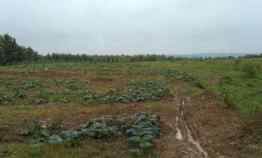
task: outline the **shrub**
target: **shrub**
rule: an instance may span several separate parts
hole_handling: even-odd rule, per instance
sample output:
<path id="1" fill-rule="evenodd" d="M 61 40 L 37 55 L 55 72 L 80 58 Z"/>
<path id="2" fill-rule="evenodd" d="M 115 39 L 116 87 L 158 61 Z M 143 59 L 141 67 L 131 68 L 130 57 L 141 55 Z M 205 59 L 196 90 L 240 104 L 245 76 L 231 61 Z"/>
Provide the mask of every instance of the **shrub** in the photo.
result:
<path id="1" fill-rule="evenodd" d="M 0 35 L 0 65 L 4 65 L 16 63 L 27 61 L 32 61 L 38 58 L 38 54 L 34 50 L 29 47 L 30 48 L 26 48 L 17 44 L 16 39 L 7 34 L 2 35 L 4 36 Z"/>
<path id="2" fill-rule="evenodd" d="M 239 70 L 241 65 L 242 61 L 241 59 L 235 59 L 233 64 L 233 68 L 236 70 Z"/>
<path id="3" fill-rule="evenodd" d="M 249 78 L 253 78 L 257 77 L 258 71 L 258 67 L 254 64 L 245 64 L 242 69 L 242 70 L 245 74 L 245 76 Z"/>

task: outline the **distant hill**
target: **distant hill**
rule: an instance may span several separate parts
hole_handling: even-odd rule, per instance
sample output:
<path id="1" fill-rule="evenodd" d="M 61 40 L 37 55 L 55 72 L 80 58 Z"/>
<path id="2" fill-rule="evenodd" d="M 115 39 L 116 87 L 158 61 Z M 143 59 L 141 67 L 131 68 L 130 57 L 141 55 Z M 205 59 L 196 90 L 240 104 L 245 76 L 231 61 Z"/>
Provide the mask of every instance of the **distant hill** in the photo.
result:
<path id="1" fill-rule="evenodd" d="M 220 57 L 227 57 L 231 56 L 234 57 L 238 57 L 247 55 L 247 53 L 197 53 L 195 54 L 189 54 L 179 55 L 175 55 L 173 56 L 180 57 L 193 58 L 208 57 L 213 57 L 211 58 Z"/>

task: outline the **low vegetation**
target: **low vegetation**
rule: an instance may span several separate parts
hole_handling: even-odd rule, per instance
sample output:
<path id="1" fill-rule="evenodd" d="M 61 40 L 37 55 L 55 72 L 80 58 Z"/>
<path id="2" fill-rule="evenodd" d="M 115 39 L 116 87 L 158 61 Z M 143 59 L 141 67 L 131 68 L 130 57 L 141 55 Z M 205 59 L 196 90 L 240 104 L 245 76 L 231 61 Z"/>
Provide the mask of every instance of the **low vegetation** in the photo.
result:
<path id="1" fill-rule="evenodd" d="M 37 104 L 39 105 L 49 103 L 71 103 L 73 102 L 81 104 L 96 103 L 122 103 L 137 102 L 155 100 L 159 100 L 163 97 L 170 95 L 170 93 L 167 84 L 163 81 L 158 80 L 146 81 L 130 81 L 126 87 L 115 89 L 110 89 L 102 93 L 97 92 L 91 88 L 89 84 L 76 79 L 70 80 L 49 80 L 42 81 L 44 80 L 29 80 L 21 82 L 14 80 L 6 81 L 2 81 L 3 84 L 0 87 L 2 91 L 0 95 L 0 103 L 4 105 L 21 104 Z"/>
<path id="2" fill-rule="evenodd" d="M 128 142 L 130 148 L 130 152 L 137 154 L 149 151 L 153 146 L 153 139 L 160 136 L 160 131 L 159 118 L 155 115 L 147 113 L 140 113 L 142 112 L 129 116 L 125 115 L 121 116 L 108 116 L 94 119 L 90 120 L 83 124 L 77 129 L 65 130 L 61 131 L 61 124 L 56 124 L 54 127 L 54 124 L 49 124 L 38 122 L 33 122 L 24 134 L 26 136 L 30 138 L 30 142 L 37 143 L 60 144 L 65 143 L 69 143 L 75 145 L 79 141 L 85 139 L 85 137 L 88 137 L 96 139 L 109 139 L 118 136 L 127 136 Z"/>
<path id="3" fill-rule="evenodd" d="M 9 158 L 28 158 L 63 157 L 67 158 L 80 157 L 95 157 L 99 158 L 114 157 L 134 157 L 157 158 L 165 148 L 162 142 L 157 142 L 167 135 L 175 137 L 175 134 L 168 135 L 170 130 L 174 132 L 178 129 L 172 127 L 177 125 L 176 117 L 180 98 L 191 101 L 190 108 L 200 108 L 193 112 L 184 114 L 190 116 L 183 121 L 187 121 L 192 117 L 200 115 L 201 108 L 211 109 L 211 113 L 204 113 L 208 116 L 219 114 L 219 109 L 226 113 L 218 118 L 225 118 L 224 124 L 233 121 L 231 115 L 245 123 L 234 125 L 241 133 L 237 139 L 243 142 L 255 146 L 259 150 L 262 145 L 262 128 L 261 124 L 262 102 L 262 63 L 261 55 L 223 58 L 203 58 L 191 59 L 152 55 L 144 56 L 99 56 L 52 54 L 45 56 L 39 55 L 30 48 L 26 48 L 18 45 L 15 39 L 8 35 L 2 35 L 0 39 L 0 94 L 0 157 Z M 220 122 L 212 123 L 213 118 L 209 118 L 201 123 L 216 129 Z M 229 127 L 233 130 L 228 132 L 234 132 L 235 128 Z M 227 140 L 232 138 L 225 136 Z"/>

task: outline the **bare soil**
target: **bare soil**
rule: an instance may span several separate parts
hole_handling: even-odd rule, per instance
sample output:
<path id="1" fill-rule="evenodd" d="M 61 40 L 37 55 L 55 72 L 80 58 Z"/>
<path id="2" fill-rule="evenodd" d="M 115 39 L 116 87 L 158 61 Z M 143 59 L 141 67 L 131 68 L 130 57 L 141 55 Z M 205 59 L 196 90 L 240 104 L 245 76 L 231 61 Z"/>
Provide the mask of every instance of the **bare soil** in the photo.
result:
<path id="1" fill-rule="evenodd" d="M 90 107 L 75 109 L 64 108 L 52 105 L 52 106 L 35 107 L 44 111 L 39 117 L 44 119 L 49 118 L 63 116 L 63 121 L 67 128 L 74 128 L 80 124 L 93 117 L 101 115 L 115 115 L 125 113 L 133 113 L 139 111 L 147 111 L 156 113 L 160 116 L 162 129 L 160 138 L 156 142 L 156 149 L 160 154 L 161 158 L 262 158 L 262 148 L 255 144 L 244 144 L 246 136 L 243 134 L 243 130 L 247 125 L 247 121 L 241 118 L 238 112 L 232 109 L 224 108 L 226 107 L 223 102 L 219 101 L 214 94 L 211 94 L 205 90 L 198 95 L 191 96 L 186 93 L 185 83 L 178 82 L 178 83 L 175 87 L 174 96 L 170 98 L 166 98 L 160 101 L 157 106 L 153 105 L 149 106 L 143 103 L 122 104 L 102 105 L 90 108 Z M 21 137 L 19 137 L 19 131 L 15 130 L 11 127 L 0 126 L 0 134 L 2 133 L 4 137 L 0 137 L 0 143 L 15 142 L 22 142 Z M 111 82 L 111 79 L 103 79 L 97 79 L 102 82 Z M 13 131 L 18 132 L 11 134 L 7 131 Z"/>
<path id="2" fill-rule="evenodd" d="M 250 145 L 242 143 L 245 139 L 246 136 L 243 136 L 243 128 L 246 126 L 247 122 L 243 120 L 237 112 L 230 109 L 225 108 L 226 106 L 213 95 L 205 91 L 199 95 L 193 96 L 185 95 L 183 91 L 185 87 L 180 85 L 176 90 L 176 94 L 170 104 L 162 104 L 163 108 L 169 109 L 169 110 L 161 114 L 162 121 L 167 128 L 163 128 L 166 130 L 158 142 L 158 147 L 161 152 L 160 157 L 167 158 L 257 158 L 262 157 L 261 146 L 255 145 L 253 144 L 251 149 L 248 149 Z M 167 107 L 165 106 L 173 106 L 173 108 Z"/>

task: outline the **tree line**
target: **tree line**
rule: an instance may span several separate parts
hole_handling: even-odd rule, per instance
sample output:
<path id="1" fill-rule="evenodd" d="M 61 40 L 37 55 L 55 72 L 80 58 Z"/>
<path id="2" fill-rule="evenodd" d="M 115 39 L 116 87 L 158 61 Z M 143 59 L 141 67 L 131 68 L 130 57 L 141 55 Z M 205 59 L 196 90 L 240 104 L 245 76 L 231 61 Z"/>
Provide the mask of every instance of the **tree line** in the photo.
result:
<path id="1" fill-rule="evenodd" d="M 203 60 L 224 59 L 247 58 L 261 58 L 262 54 L 257 54 L 247 55 L 240 57 L 217 57 L 215 58 L 211 57 L 205 58 L 207 57 L 200 57 L 194 58 L 182 57 L 162 55 L 97 55 L 75 54 L 69 54 L 53 53 L 46 55 L 41 55 L 39 54 L 31 48 L 22 46 L 17 43 L 15 38 L 7 34 L 3 34 L 5 35 L 0 35 L 0 65 L 4 65 L 20 63 L 31 62 L 78 62 L 97 63 L 104 62 L 102 63 L 125 62 L 129 62 L 152 61 L 174 61 L 186 59 L 189 60 Z"/>
<path id="2" fill-rule="evenodd" d="M 96 63 L 105 62 L 103 63 L 124 62 L 128 62 L 151 61 L 174 60 L 174 59 L 178 60 L 181 58 L 176 58 L 171 56 L 159 55 L 97 55 L 75 54 L 69 54 L 53 53 L 45 55 L 41 55 L 39 54 L 31 48 L 30 47 L 26 47 L 19 45 L 16 41 L 16 39 L 8 34 L 3 34 L 5 35 L 0 35 L 0 65 L 6 65 L 19 63 L 32 62 L 79 62 Z"/>
<path id="3" fill-rule="evenodd" d="M 29 62 L 37 59 L 38 55 L 38 53 L 31 48 L 29 47 L 19 46 L 21 45 L 17 44 L 16 39 L 7 34 L 3 34 L 5 35 L 0 35 L 0 64 L 3 65 L 18 63 L 23 62 Z"/>
<path id="4" fill-rule="evenodd" d="M 78 62 L 97 63 L 107 63 L 126 62 L 131 62 L 150 61 L 165 61 L 169 60 L 170 61 L 175 59 L 174 57 L 162 55 L 96 55 L 76 54 L 61 54 L 54 53 L 43 56 L 41 56 L 40 59 L 41 60 L 45 62 Z M 177 57 L 176 60 L 179 60 Z"/>

